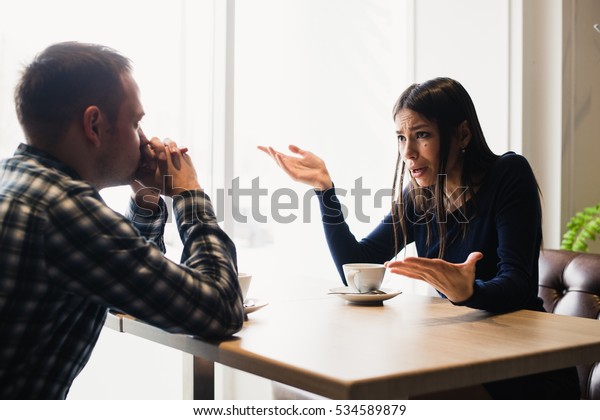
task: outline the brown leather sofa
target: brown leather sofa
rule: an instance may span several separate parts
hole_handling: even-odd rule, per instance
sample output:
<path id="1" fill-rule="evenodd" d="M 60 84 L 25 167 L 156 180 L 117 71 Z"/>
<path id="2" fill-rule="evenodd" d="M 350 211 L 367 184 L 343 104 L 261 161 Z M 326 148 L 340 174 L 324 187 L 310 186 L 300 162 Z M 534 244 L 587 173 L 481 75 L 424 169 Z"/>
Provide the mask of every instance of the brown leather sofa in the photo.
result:
<path id="1" fill-rule="evenodd" d="M 567 251 L 546 249 L 541 252 L 539 262 L 539 296 L 543 299 L 546 310 L 557 314 L 584 317 L 600 320 L 600 254 L 582 253 Z M 600 364 L 597 362 L 591 365 L 582 365 L 577 367 L 583 399 L 600 399 Z"/>

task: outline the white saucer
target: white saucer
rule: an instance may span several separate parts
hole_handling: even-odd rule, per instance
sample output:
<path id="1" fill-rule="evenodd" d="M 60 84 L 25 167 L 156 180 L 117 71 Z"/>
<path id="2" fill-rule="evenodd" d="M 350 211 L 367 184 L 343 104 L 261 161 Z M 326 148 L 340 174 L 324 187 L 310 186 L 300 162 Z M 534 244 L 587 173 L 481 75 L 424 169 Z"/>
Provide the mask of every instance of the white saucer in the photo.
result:
<path id="1" fill-rule="evenodd" d="M 259 299 L 251 298 L 247 298 L 244 302 L 244 312 L 246 315 L 254 312 L 268 305 L 268 302 L 263 301 Z M 249 302 L 253 302 L 253 306 L 246 306 Z"/>
<path id="2" fill-rule="evenodd" d="M 353 292 L 351 290 L 349 287 L 337 287 L 329 290 L 330 294 L 335 294 L 341 298 L 353 303 L 370 304 L 376 304 L 392 298 L 402 293 L 401 291 L 383 288 L 380 290 L 386 293 L 384 294 L 375 294 L 365 293 L 365 294 Z"/>

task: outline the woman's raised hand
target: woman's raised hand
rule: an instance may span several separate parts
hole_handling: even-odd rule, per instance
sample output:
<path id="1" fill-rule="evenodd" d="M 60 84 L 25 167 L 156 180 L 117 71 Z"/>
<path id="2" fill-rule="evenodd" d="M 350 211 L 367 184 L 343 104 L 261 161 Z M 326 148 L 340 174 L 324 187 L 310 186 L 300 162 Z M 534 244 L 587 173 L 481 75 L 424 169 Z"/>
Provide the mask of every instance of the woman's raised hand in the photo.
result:
<path id="1" fill-rule="evenodd" d="M 332 188 L 333 184 L 325 164 L 323 160 L 309 151 L 305 151 L 294 145 L 290 145 L 289 150 L 293 153 L 299 155 L 299 157 L 286 155 L 270 147 L 258 146 L 258 148 L 272 157 L 275 161 L 293 180 L 307 184 L 316 189 L 323 191 Z"/>

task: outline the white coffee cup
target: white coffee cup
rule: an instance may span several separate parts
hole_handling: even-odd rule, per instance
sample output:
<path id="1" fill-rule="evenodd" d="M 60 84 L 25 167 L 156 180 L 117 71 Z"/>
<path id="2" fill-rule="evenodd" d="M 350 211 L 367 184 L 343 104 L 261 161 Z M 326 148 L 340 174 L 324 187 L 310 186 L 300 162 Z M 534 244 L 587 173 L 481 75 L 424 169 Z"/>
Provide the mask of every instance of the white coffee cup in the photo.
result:
<path id="1" fill-rule="evenodd" d="M 240 286 L 242 294 L 242 297 L 244 301 L 246 300 L 252 277 L 252 275 L 248 273 L 245 273 L 241 272 L 243 273 L 238 273 L 238 279 Z"/>
<path id="2" fill-rule="evenodd" d="M 354 291 L 362 293 L 366 293 L 376 289 L 379 289 L 383 281 L 386 269 L 383 264 L 365 263 L 351 263 L 343 265 L 344 274 L 349 288 Z"/>

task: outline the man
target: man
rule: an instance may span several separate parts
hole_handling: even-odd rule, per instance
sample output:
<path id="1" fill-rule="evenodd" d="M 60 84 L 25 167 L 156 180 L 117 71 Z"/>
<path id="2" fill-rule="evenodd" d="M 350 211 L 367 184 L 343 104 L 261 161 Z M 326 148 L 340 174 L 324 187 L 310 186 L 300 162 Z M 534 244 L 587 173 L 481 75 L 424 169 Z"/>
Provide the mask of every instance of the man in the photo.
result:
<path id="1" fill-rule="evenodd" d="M 209 198 L 202 192 L 190 157 L 172 141 L 147 140 L 138 125 L 144 113 L 128 59 L 107 47 L 77 43 L 60 43 L 46 48 L 25 70 L 15 92 L 17 114 L 28 142 L 19 146 L 14 156 L 0 162 L 0 399 L 65 399 L 74 379 L 88 361 L 109 309 L 121 311 L 167 331 L 217 339 L 239 332 L 243 322 L 243 307 L 237 277 L 235 246 L 218 225 Z M 163 255 L 162 233 L 168 210 L 157 192 L 173 198 L 173 210 L 184 248 L 181 265 L 174 263 Z M 123 184 L 135 185 L 128 220 L 106 206 L 97 192 L 102 188 Z"/>

